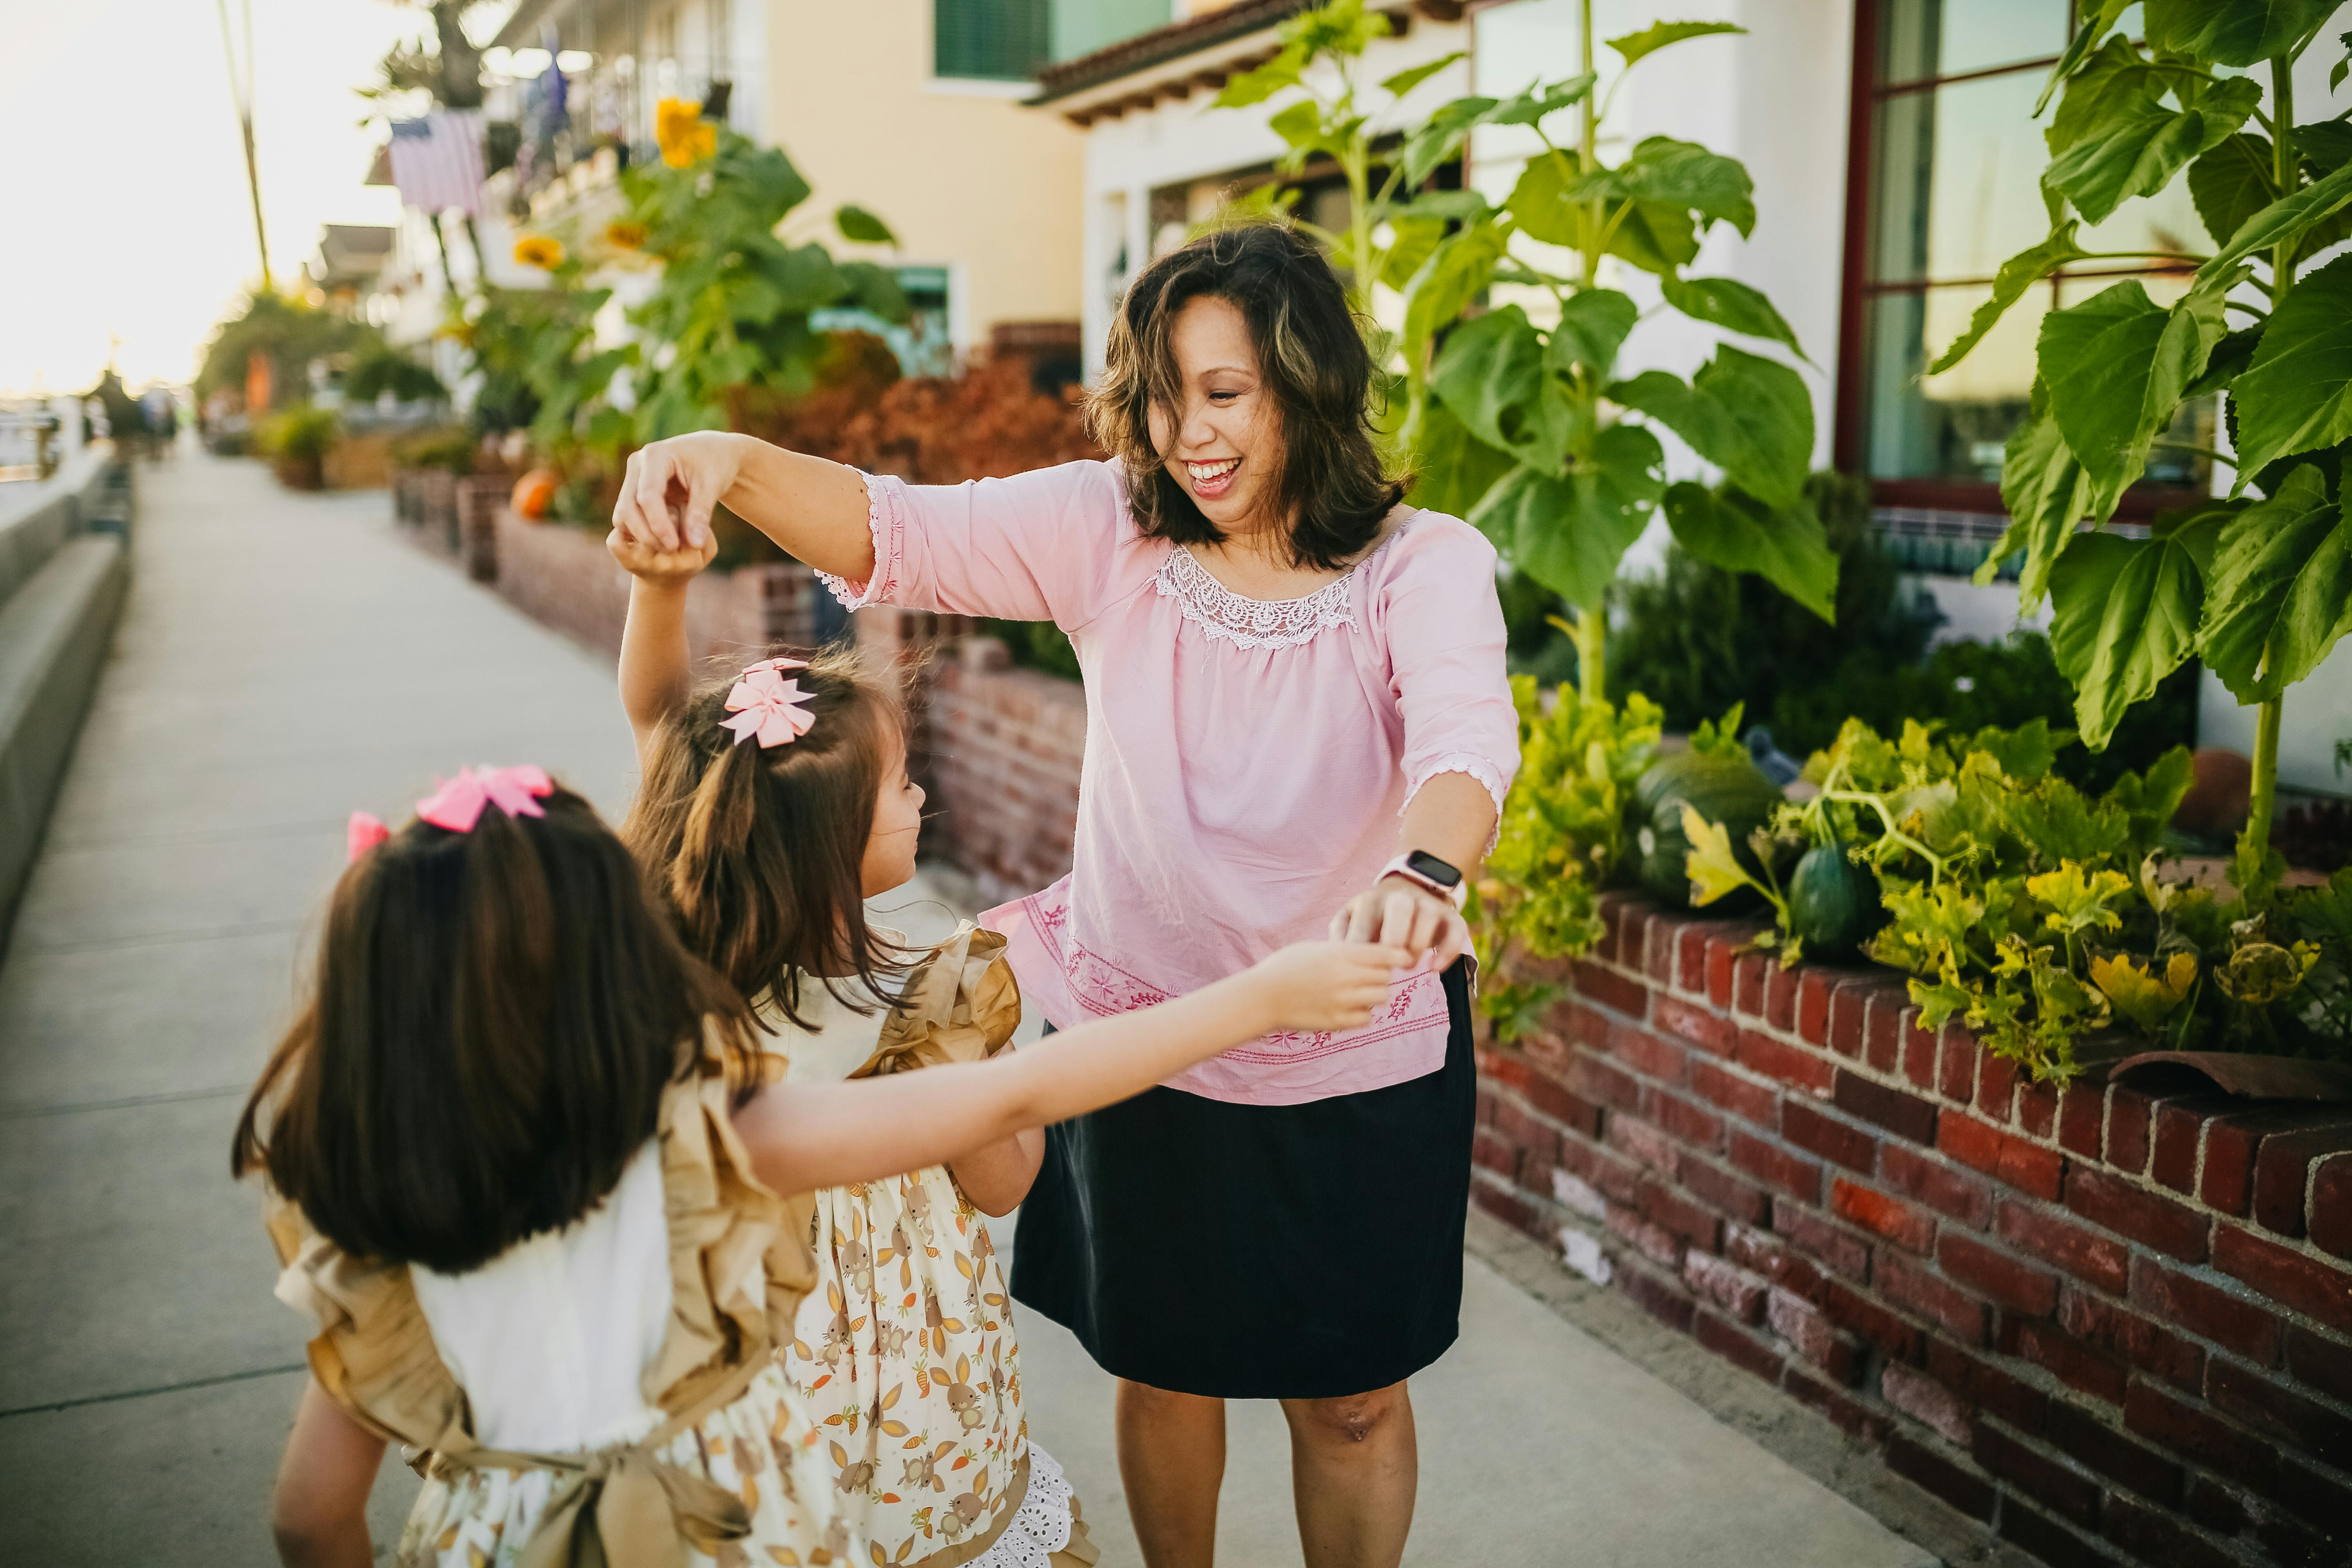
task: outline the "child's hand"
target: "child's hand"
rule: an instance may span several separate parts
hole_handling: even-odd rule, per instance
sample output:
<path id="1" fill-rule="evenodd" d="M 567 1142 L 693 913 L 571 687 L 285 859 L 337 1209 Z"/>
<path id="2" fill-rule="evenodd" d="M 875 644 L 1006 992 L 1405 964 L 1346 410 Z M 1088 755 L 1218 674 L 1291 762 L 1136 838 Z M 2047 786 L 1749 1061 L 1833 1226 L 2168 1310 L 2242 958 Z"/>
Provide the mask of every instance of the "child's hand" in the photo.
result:
<path id="1" fill-rule="evenodd" d="M 1370 1022 L 1374 1009 L 1388 997 L 1396 974 L 1411 966 L 1413 957 L 1402 947 L 1343 942 L 1303 942 L 1282 949 L 1253 967 L 1246 974 L 1275 1016 L 1276 1029 L 1341 1031 L 1360 1027 Z"/>
<path id="2" fill-rule="evenodd" d="M 703 543 L 666 550 L 616 527 L 608 535 L 607 547 L 615 561 L 635 578 L 650 584 L 681 584 L 709 564 L 718 551 L 715 536 L 706 529 Z"/>

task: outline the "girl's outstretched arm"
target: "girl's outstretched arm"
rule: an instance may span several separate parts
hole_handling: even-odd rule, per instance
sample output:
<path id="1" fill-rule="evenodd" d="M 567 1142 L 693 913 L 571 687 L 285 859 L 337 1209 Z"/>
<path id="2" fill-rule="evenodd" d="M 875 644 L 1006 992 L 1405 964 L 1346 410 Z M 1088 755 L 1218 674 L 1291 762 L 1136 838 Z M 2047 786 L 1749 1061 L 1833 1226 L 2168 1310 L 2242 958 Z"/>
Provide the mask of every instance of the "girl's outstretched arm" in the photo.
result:
<path id="1" fill-rule="evenodd" d="M 289 1568 L 370 1568 L 374 1561 L 366 1521 L 366 1505 L 383 1455 L 385 1442 L 360 1426 L 312 1380 L 308 1382 L 280 1466 L 273 1500 L 272 1527 L 280 1561 Z"/>
<path id="2" fill-rule="evenodd" d="M 1044 1126 L 1130 1097 L 1192 1065 L 1272 1031 L 1346 1030 L 1365 1025 L 1411 957 L 1400 947 L 1311 942 L 1286 948 L 1247 971 L 1166 1004 L 1086 1025 L 979 1063 L 936 1066 L 921 1071 L 836 1083 L 784 1084 L 763 1089 L 735 1115 L 759 1178 L 778 1193 L 794 1193 L 871 1180 L 950 1161 L 1029 1128 Z"/>
<path id="3" fill-rule="evenodd" d="M 691 690 L 692 672 L 685 621 L 688 584 L 716 554 L 716 543 L 707 529 L 701 545 L 668 551 L 654 547 L 617 528 L 607 537 L 608 551 L 634 578 L 618 670 L 621 696 L 643 762 L 648 742 L 664 717 L 684 700 Z"/>
<path id="4" fill-rule="evenodd" d="M 991 1217 L 1003 1217 L 1024 1201 L 1041 1166 L 1045 1144 L 1043 1128 L 1030 1128 L 968 1153 L 950 1163 L 949 1171 L 966 1196 Z"/>

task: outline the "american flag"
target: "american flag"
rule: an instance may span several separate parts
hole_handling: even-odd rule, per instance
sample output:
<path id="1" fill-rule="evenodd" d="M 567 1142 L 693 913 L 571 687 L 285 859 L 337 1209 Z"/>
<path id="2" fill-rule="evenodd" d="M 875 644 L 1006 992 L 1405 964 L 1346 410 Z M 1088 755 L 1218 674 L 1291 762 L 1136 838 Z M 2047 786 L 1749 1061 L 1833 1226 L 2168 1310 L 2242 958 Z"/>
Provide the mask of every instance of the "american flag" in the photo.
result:
<path id="1" fill-rule="evenodd" d="M 434 214 L 455 206 L 473 215 L 479 212 L 479 190 L 485 177 L 481 116 L 478 110 L 439 110 L 421 119 L 392 121 L 389 149 L 392 178 L 404 204 Z"/>

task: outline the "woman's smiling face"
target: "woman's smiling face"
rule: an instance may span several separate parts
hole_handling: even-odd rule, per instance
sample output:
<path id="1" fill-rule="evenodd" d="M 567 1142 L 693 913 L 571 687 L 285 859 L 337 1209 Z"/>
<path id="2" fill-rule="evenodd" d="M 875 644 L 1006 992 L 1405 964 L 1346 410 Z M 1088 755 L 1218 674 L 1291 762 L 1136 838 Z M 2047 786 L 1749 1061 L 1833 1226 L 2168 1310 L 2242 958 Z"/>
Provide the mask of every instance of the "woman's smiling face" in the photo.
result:
<path id="1" fill-rule="evenodd" d="M 1244 318 L 1237 307 L 1225 299 L 1201 295 L 1185 303 L 1171 325 L 1169 340 L 1181 380 L 1181 407 L 1153 404 L 1149 414 L 1150 436 L 1165 467 L 1213 524 L 1228 533 L 1246 533 L 1276 522 L 1262 510 L 1276 491 L 1285 454 L 1278 409 L 1265 379 Z"/>

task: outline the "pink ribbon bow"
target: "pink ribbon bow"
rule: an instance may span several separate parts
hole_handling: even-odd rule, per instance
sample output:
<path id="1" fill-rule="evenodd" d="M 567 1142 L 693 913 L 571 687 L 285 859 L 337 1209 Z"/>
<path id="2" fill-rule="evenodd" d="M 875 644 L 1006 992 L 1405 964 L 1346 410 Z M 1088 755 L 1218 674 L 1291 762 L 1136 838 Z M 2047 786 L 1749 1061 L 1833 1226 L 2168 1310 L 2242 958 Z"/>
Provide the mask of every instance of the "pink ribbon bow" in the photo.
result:
<path id="1" fill-rule="evenodd" d="M 763 749 L 791 742 L 812 729 L 814 716 L 801 706 L 814 694 L 801 692 L 796 680 L 787 679 L 780 672 L 782 668 L 806 668 L 800 660 L 773 659 L 748 668 L 728 695 L 725 705 L 731 716 L 721 721 L 723 727 L 734 732 L 736 745 L 754 737 Z"/>
<path id="2" fill-rule="evenodd" d="M 545 816 L 536 798 L 552 794 L 554 786 L 547 773 L 536 766 L 521 765 L 506 767 L 462 768 L 457 777 L 442 784 L 434 795 L 416 804 L 418 818 L 453 832 L 471 832 L 486 805 L 495 805 L 510 817 Z"/>
<path id="3" fill-rule="evenodd" d="M 390 829 L 379 819 L 365 811 L 353 811 L 347 821 L 347 863 L 354 862 L 390 837 Z"/>

